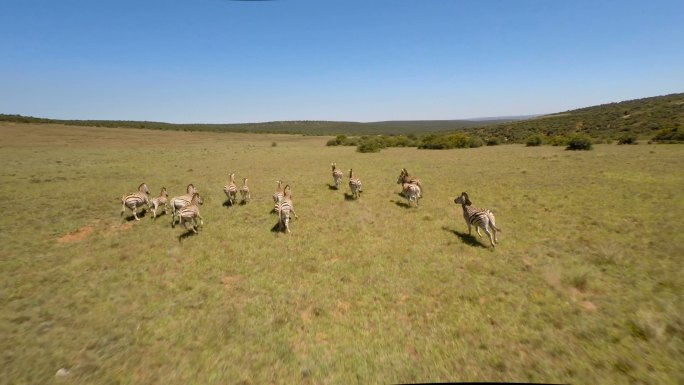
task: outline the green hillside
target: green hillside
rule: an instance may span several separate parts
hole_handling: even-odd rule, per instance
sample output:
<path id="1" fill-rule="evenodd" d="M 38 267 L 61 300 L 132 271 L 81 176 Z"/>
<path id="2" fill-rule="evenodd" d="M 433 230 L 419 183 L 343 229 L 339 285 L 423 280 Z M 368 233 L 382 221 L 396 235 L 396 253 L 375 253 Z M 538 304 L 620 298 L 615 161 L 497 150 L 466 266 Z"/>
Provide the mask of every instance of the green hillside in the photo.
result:
<path id="1" fill-rule="evenodd" d="M 75 126 L 88 126 L 101 127 L 169 130 L 223 132 L 260 133 L 318 135 L 338 135 L 342 134 L 354 136 L 383 134 L 390 135 L 400 135 L 449 132 L 466 128 L 475 128 L 511 120 L 513 119 L 503 120 L 499 119 L 478 121 L 458 120 L 408 121 L 391 121 L 364 123 L 358 122 L 323 121 L 279 121 L 256 123 L 222 124 L 177 124 L 160 122 L 142 121 L 81 120 L 60 120 L 30 117 L 25 116 L 0 114 L 0 121 L 24 123 L 59 124 Z"/>
<path id="2" fill-rule="evenodd" d="M 511 119 L 469 120 L 431 120 L 362 122 L 316 121 L 279 121 L 256 123 L 222 124 L 179 124 L 144 121 L 79 120 L 59 120 L 0 114 L 0 121 L 103 127 L 193 131 L 296 134 L 311 135 L 342 135 L 353 136 L 376 135 L 411 135 L 436 134 L 438 142 L 441 136 L 459 133 L 478 138 L 484 142 L 497 141 L 501 143 L 521 143 L 534 134 L 546 137 L 547 141 L 555 137 L 566 137 L 576 134 L 584 134 L 596 140 L 614 140 L 626 135 L 642 139 L 652 139 L 657 136 L 663 141 L 682 141 L 684 134 L 684 93 L 679 93 L 600 105 L 522 120 Z M 434 142 L 436 135 L 429 135 Z"/>
<path id="3" fill-rule="evenodd" d="M 510 142 L 524 142 L 526 138 L 536 134 L 548 137 L 565 136 L 576 134 L 584 134 L 596 139 L 616 139 L 627 134 L 643 139 L 651 139 L 660 132 L 684 130 L 684 93 L 680 93 L 626 101 L 595 106 L 543 116 L 527 120 L 493 125 L 465 130 L 469 134 L 478 136 L 484 139 L 495 138 Z"/>

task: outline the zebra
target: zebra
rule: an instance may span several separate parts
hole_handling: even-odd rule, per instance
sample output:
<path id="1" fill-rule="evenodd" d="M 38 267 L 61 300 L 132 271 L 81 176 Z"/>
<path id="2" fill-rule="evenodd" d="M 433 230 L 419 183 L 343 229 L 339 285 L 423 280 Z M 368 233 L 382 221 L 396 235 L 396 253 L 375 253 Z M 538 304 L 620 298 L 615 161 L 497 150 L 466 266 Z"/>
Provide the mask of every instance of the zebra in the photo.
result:
<path id="1" fill-rule="evenodd" d="M 396 183 L 398 184 L 402 184 L 402 188 L 404 183 L 408 183 L 417 185 L 419 188 L 419 194 L 420 192 L 419 198 L 422 198 L 422 190 L 423 188 L 420 181 L 417 177 L 413 177 L 409 175 L 408 171 L 404 168 L 402 168 L 401 172 L 398 178 Z M 402 189 L 405 191 L 405 188 Z"/>
<path id="2" fill-rule="evenodd" d="M 292 213 L 296 219 L 298 217 L 294 209 L 291 197 L 291 189 L 289 185 L 286 185 L 283 192 L 283 196 L 279 198 L 277 203 L 276 203 L 279 220 L 279 231 L 284 229 L 286 233 L 291 233 L 289 227 L 290 213 Z"/>
<path id="3" fill-rule="evenodd" d="M 469 236 L 471 233 L 471 227 L 475 225 L 478 236 L 482 237 L 479 228 L 482 228 L 489 237 L 492 247 L 496 247 L 495 243 L 498 242 L 497 237 L 497 231 L 502 231 L 496 227 L 494 214 L 489 210 L 476 208 L 471 205 L 467 192 L 461 192 L 463 193 L 454 200 L 454 204 L 461 204 L 464 218 L 468 226 Z M 491 227 L 492 232 L 489 231 Z"/>
<path id="4" fill-rule="evenodd" d="M 336 163 L 333 162 L 331 165 L 332 169 L 332 177 L 333 177 L 336 189 L 339 189 L 340 184 L 343 177 L 343 173 L 339 170 L 336 167 Z"/>
<path id="5" fill-rule="evenodd" d="M 250 190 L 248 186 L 247 185 L 247 178 L 244 178 L 242 187 L 240 188 L 240 192 L 242 197 L 242 201 L 244 202 L 248 202 L 251 198 Z"/>
<path id="6" fill-rule="evenodd" d="M 402 193 L 406 198 L 408 202 L 408 206 L 410 207 L 413 200 L 416 204 L 416 207 L 418 207 L 418 201 L 421 197 L 421 191 L 420 187 L 416 184 L 408 183 L 403 183 L 402 185 L 403 189 Z"/>
<path id="7" fill-rule="evenodd" d="M 138 188 L 138 192 L 125 195 L 121 198 L 122 206 L 121 217 L 124 213 L 127 206 L 133 213 L 135 220 L 139 221 L 136 211 L 138 207 L 141 207 L 144 203 L 149 209 L 150 203 L 148 195 L 149 194 L 149 190 L 146 183 L 141 183 Z"/>
<path id="8" fill-rule="evenodd" d="M 164 207 L 164 213 L 167 214 L 168 212 L 168 195 L 166 187 L 162 187 L 159 196 L 152 198 L 150 201 L 151 206 L 153 206 L 153 217 L 151 218 L 156 218 L 156 214 L 157 208 L 161 205 L 165 206 Z"/>
<path id="9" fill-rule="evenodd" d="M 275 182 L 277 183 L 277 187 L 275 192 L 273 195 L 274 204 L 274 208 L 272 212 L 277 212 L 278 208 L 278 204 L 279 200 L 283 198 L 283 186 L 282 188 L 283 183 L 280 179 Z"/>
<path id="10" fill-rule="evenodd" d="M 170 205 L 172 209 L 172 226 L 175 221 L 175 217 L 179 210 L 190 203 L 194 194 L 199 192 L 193 184 L 188 184 L 186 190 L 186 194 L 181 196 L 175 197 L 170 201 Z M 199 203 L 202 204 L 203 202 L 201 197 Z"/>
<path id="11" fill-rule="evenodd" d="M 362 191 L 362 184 L 360 180 L 360 179 L 354 177 L 353 170 L 354 169 L 350 169 L 349 172 L 349 185 L 352 192 L 352 198 L 357 199 Z"/>
<path id="12" fill-rule="evenodd" d="M 233 206 L 236 200 L 237 191 L 237 187 L 235 183 L 235 175 L 236 174 L 232 173 L 229 176 L 229 180 L 228 184 L 224 186 L 224 191 L 226 195 L 231 206 Z"/>
<path id="13" fill-rule="evenodd" d="M 194 233 L 198 233 L 197 219 L 199 219 L 199 225 L 203 227 L 203 220 L 200 214 L 199 207 L 201 203 L 202 199 L 199 193 L 194 193 L 191 199 L 190 203 L 183 207 L 179 211 L 179 225 L 182 223 L 187 230 L 187 223 L 192 223 L 192 230 Z M 175 222 L 172 222 L 172 227 L 175 228 Z"/>

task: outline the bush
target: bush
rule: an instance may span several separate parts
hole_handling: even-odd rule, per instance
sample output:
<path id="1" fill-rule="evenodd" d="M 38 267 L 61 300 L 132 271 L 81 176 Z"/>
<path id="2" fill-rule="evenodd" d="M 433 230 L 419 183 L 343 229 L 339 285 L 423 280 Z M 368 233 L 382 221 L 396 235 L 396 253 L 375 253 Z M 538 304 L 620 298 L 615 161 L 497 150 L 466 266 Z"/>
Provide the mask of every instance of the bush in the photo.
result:
<path id="1" fill-rule="evenodd" d="M 617 144 L 619 145 L 628 144 L 637 144 L 637 139 L 635 135 L 631 134 L 624 134 L 618 138 Z"/>
<path id="2" fill-rule="evenodd" d="M 500 140 L 498 137 L 494 137 L 486 140 L 486 145 L 489 146 L 493 146 L 498 145 L 500 144 Z"/>
<path id="3" fill-rule="evenodd" d="M 363 153 L 371 153 L 378 152 L 382 149 L 386 147 L 384 139 L 380 137 L 363 137 L 357 147 L 357 151 Z"/>
<path id="4" fill-rule="evenodd" d="M 529 137 L 526 142 L 526 146 L 538 146 L 542 145 L 543 141 L 541 135 L 533 135 Z"/>
<path id="5" fill-rule="evenodd" d="M 548 143 L 552 145 L 553 146 L 563 146 L 567 145 L 568 139 L 565 137 L 560 135 L 556 135 L 548 139 Z"/>
<path id="6" fill-rule="evenodd" d="M 583 134 L 577 134 L 569 138 L 567 145 L 566 150 L 592 150 L 592 143 L 591 139 L 587 136 Z"/>
<path id="7" fill-rule="evenodd" d="M 673 128 L 671 129 L 667 129 L 659 131 L 653 138 L 653 141 L 664 143 L 671 143 L 684 142 L 684 132 L 680 131 L 679 128 Z"/>

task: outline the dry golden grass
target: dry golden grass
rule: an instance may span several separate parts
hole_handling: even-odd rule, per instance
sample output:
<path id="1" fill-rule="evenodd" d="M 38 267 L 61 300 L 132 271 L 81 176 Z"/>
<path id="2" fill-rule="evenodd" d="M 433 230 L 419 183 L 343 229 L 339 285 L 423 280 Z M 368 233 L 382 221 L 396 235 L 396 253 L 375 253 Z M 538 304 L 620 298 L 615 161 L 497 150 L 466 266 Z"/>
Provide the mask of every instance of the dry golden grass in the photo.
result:
<path id="1" fill-rule="evenodd" d="M 251 384 L 274 383 L 338 384 L 461 381 L 501 381 L 674 384 L 684 382 L 683 227 L 684 146 L 644 145 L 635 146 L 597 145 L 594 151 L 577 153 L 554 147 L 499 146 L 465 150 L 435 151 L 394 148 L 375 154 L 358 154 L 352 148 L 324 147 L 327 138 L 277 135 L 223 134 L 9 124 L 0 125 L 2 231 L 0 235 L 0 384 L 68 383 Z M 170 226 L 169 214 L 153 221 L 148 213 L 140 222 L 119 218 L 120 197 L 145 181 L 154 195 L 165 185 L 171 196 L 182 195 L 188 182 L 196 185 L 206 200 L 201 209 L 205 224 L 198 236 Z M 469 235 L 454 197 L 466 189 L 475 205 L 493 210 L 502 231 L 496 251 L 488 247 L 488 240 Z M 276 178 L 292 184 L 294 205 L 301 219 L 291 222 L 292 235 L 271 232 L 277 218 L 270 213 Z M 395 182 L 401 166 L 420 176 L 425 189 L 419 208 L 407 208 Z M 222 188 L 231 172 L 250 179 L 251 203 L 226 208 Z M 335 161 L 344 172 L 352 166 L 365 187 L 360 200 L 348 201 L 347 178 L 339 191 L 331 188 L 330 162 Z"/>

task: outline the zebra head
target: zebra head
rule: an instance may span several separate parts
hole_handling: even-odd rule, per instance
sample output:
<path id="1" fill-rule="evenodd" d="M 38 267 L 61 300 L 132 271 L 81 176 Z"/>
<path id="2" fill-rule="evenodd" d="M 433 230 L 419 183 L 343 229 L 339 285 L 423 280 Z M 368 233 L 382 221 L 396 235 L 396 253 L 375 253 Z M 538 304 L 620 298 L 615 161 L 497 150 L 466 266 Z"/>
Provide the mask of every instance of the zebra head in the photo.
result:
<path id="1" fill-rule="evenodd" d="M 283 197 L 286 198 L 290 198 L 291 194 L 291 189 L 290 185 L 286 185 L 283 191 Z"/>
<path id="2" fill-rule="evenodd" d="M 139 185 L 138 191 L 142 193 L 149 194 L 149 190 L 147 185 L 145 184 L 147 183 L 141 183 L 143 184 Z"/>
<path id="3" fill-rule="evenodd" d="M 195 191 L 196 193 L 196 189 L 194 185 L 192 184 L 188 184 L 186 188 L 187 195 L 188 194 L 194 194 Z"/>
<path id="4" fill-rule="evenodd" d="M 235 175 L 236 174 L 232 173 L 229 176 L 231 184 L 232 183 L 234 183 Z"/>
<path id="5" fill-rule="evenodd" d="M 334 161 L 332 164 L 331 162 L 331 166 L 333 173 L 336 169 L 336 164 Z"/>
<path id="6" fill-rule="evenodd" d="M 160 196 L 165 197 L 169 198 L 168 197 L 168 195 L 166 187 L 162 187 L 161 191 L 160 192 Z"/>
<path id="7" fill-rule="evenodd" d="M 408 176 L 408 172 L 407 174 L 406 169 L 402 169 L 396 183 L 399 184 L 400 184 L 404 183 L 406 178 Z"/>
<path id="8" fill-rule="evenodd" d="M 352 179 L 353 179 L 353 169 L 350 169 L 349 172 L 349 178 Z"/>
<path id="9" fill-rule="evenodd" d="M 198 205 L 198 204 L 201 205 L 203 204 L 203 200 L 199 193 L 198 192 L 194 192 L 192 197 L 191 204 Z"/>
<path id="10" fill-rule="evenodd" d="M 454 201 L 456 204 L 460 204 L 468 206 L 472 204 L 472 203 L 469 199 L 467 192 L 461 192 L 463 193 L 454 200 Z"/>

